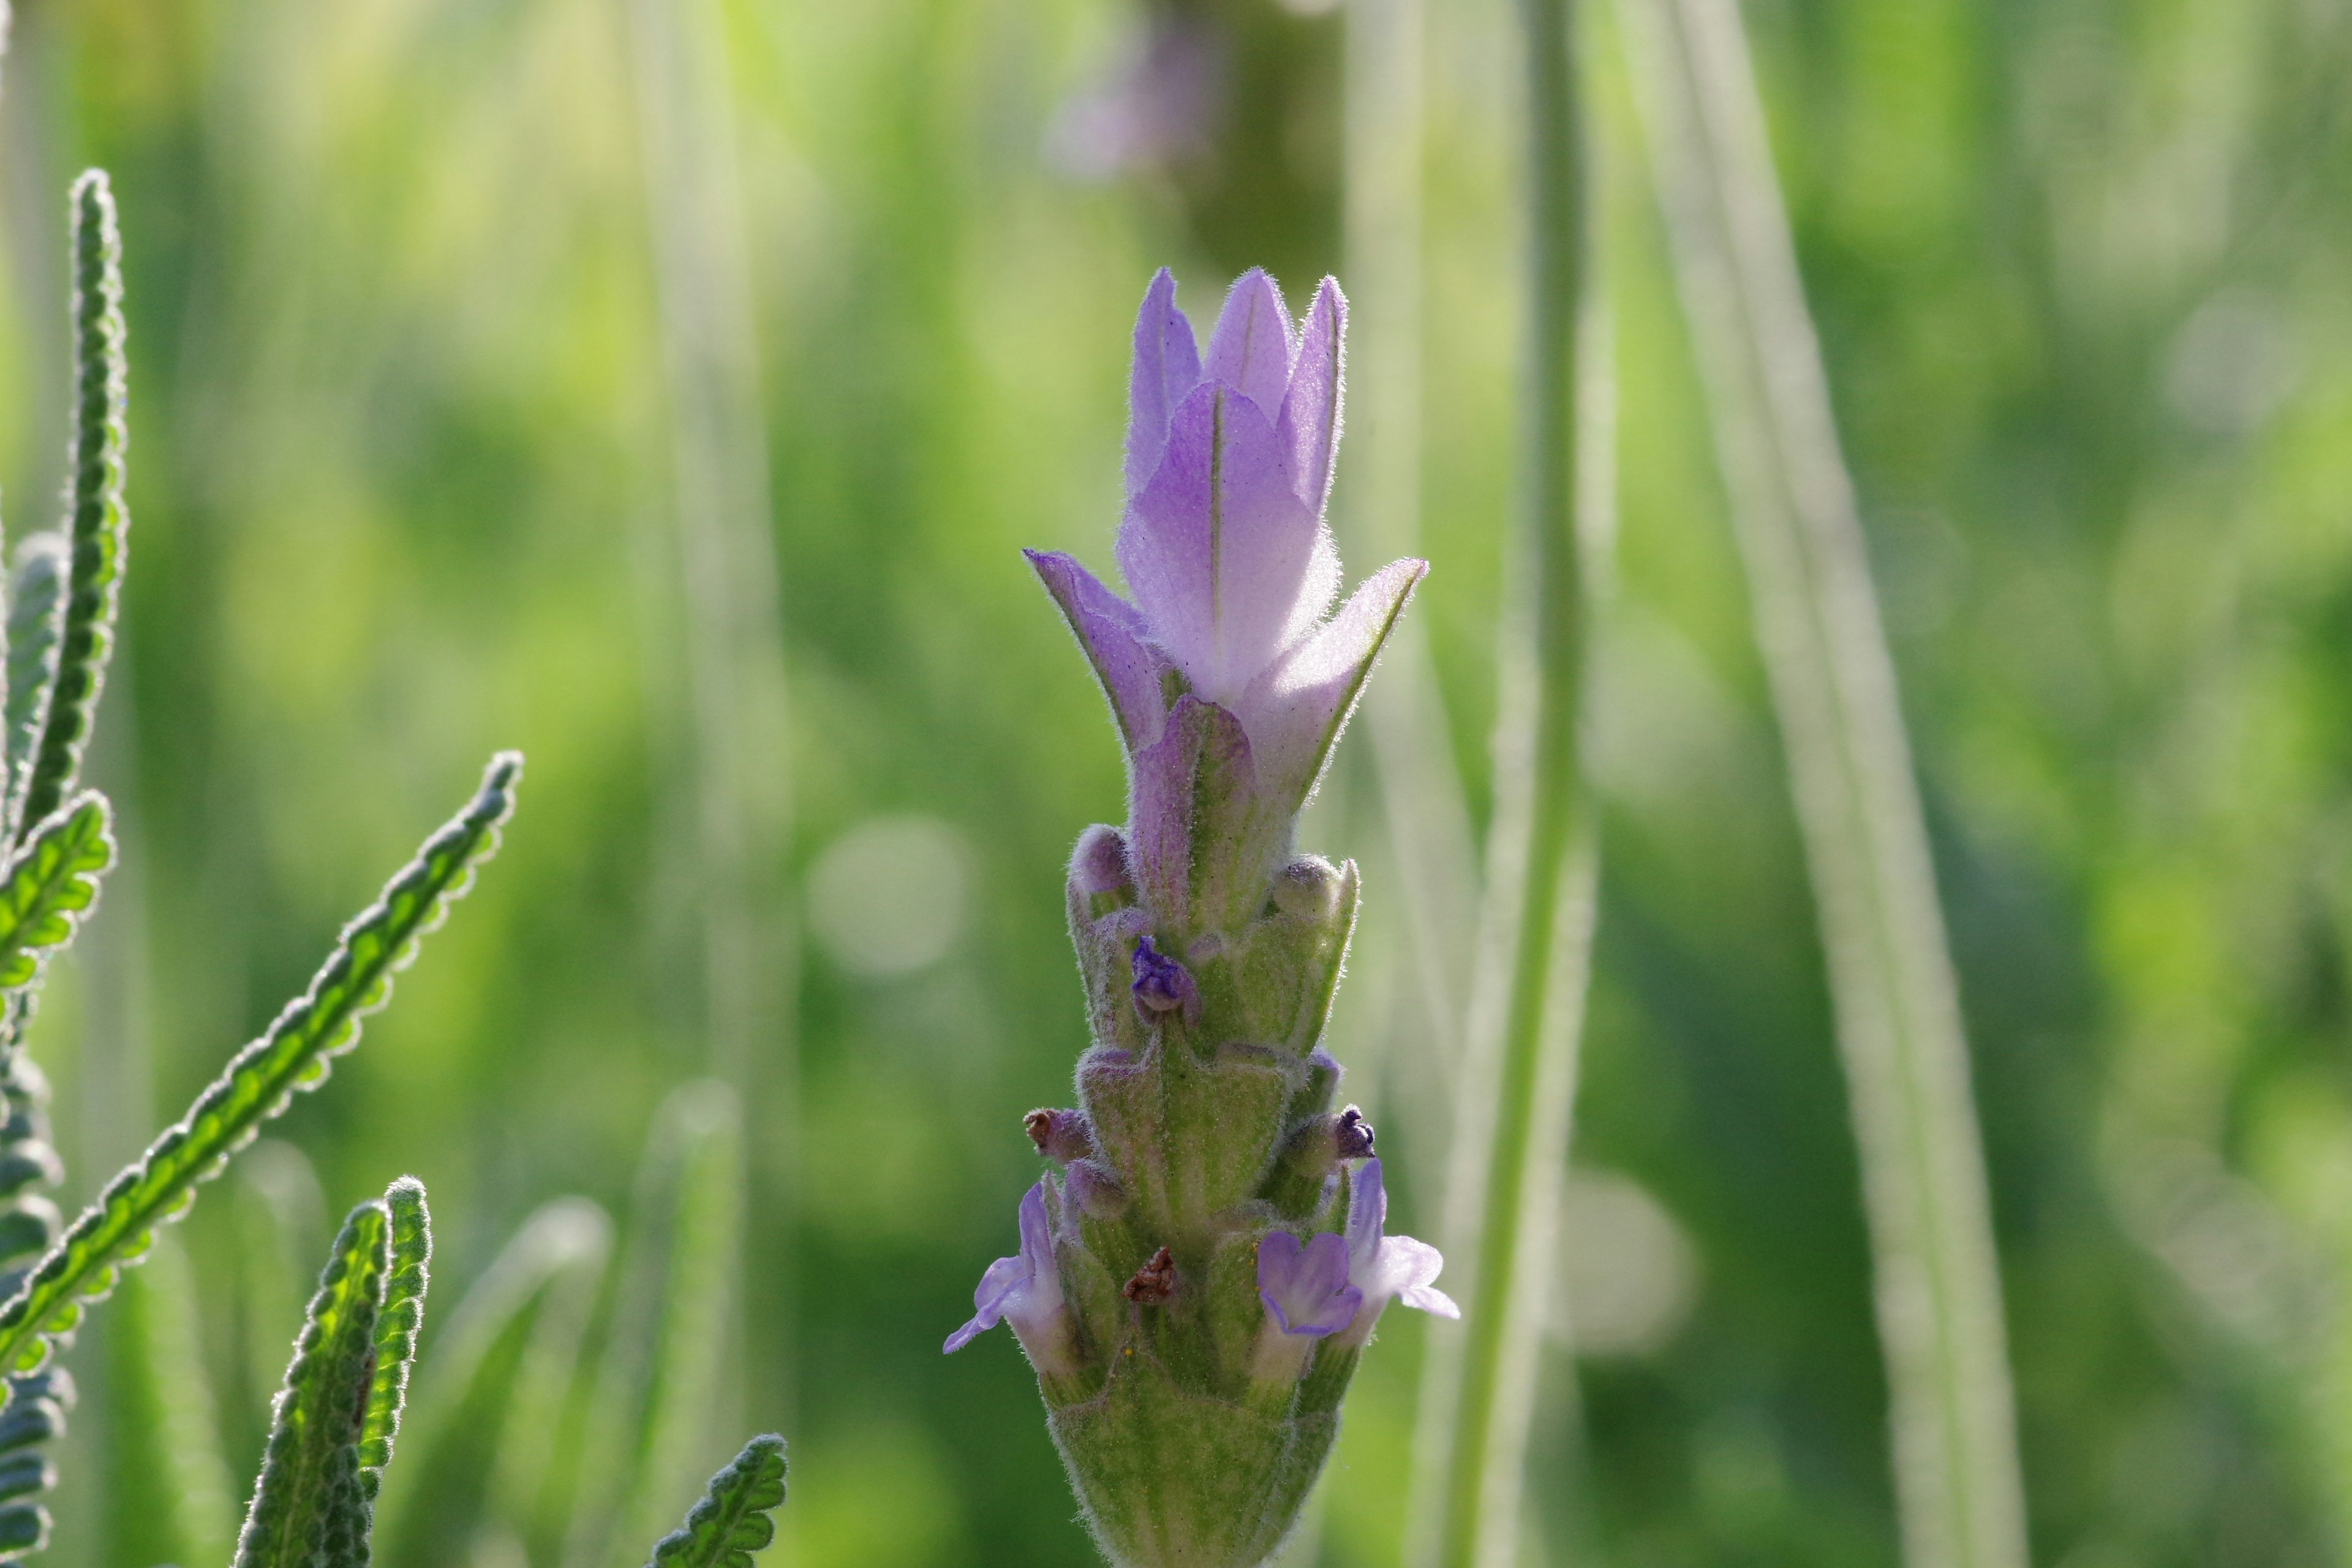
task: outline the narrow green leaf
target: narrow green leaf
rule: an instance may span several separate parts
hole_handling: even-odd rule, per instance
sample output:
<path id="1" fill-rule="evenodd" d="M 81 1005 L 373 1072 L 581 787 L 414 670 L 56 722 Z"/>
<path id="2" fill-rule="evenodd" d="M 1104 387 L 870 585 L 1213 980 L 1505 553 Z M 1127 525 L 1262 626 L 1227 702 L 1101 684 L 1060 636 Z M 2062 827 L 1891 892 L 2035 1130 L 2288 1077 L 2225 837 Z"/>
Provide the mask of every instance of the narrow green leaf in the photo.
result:
<path id="1" fill-rule="evenodd" d="M 377 1328 L 390 1273 L 392 1215 L 383 1200 L 371 1200 L 352 1211 L 313 1298 L 278 1399 L 261 1470 L 235 1557 L 236 1568 L 299 1568 L 365 1562 L 368 1518 L 360 1481 L 361 1439 L 373 1379 Z"/>
<path id="2" fill-rule="evenodd" d="M 663 1538 L 655 1547 L 648 1568 L 750 1568 L 752 1555 L 772 1542 L 776 1530 L 770 1513 L 783 1503 L 786 1494 L 786 1447 L 781 1436 L 772 1434 L 755 1436 L 730 1463 L 712 1479 L 703 1500 L 690 1510 L 682 1528 Z"/>
<path id="3" fill-rule="evenodd" d="M 263 1123 L 282 1112 L 293 1095 L 323 1082 L 334 1057 L 356 1043 L 363 1018 L 387 1002 L 395 973 L 413 958 L 420 937 L 438 925 L 450 903 L 467 889 L 474 868 L 496 850 L 499 826 L 509 816 L 522 762 L 518 752 L 495 757 L 477 798 L 434 837 L 371 907 L 353 921 L 305 994 L 289 1005 L 263 1037 L 243 1048 L 180 1122 L 163 1134 L 140 1161 L 116 1176 L 5 1305 L 0 1305 L 0 1368 L 30 1372 L 78 1325 L 85 1302 L 104 1297 L 121 1267 L 136 1260 L 158 1226 L 185 1211 L 200 1184 L 213 1176 Z"/>
<path id="4" fill-rule="evenodd" d="M 40 737 L 31 752 L 29 774 L 19 795 L 14 825 L 40 822 L 66 798 L 78 774 L 113 640 L 113 625 L 129 518 L 123 499 L 127 387 L 120 236 L 108 177 L 92 169 L 77 180 L 72 192 L 74 296 L 71 315 L 77 373 L 68 518 L 71 560 L 55 675 L 42 706 Z"/>
<path id="5" fill-rule="evenodd" d="M 431 1249 L 429 1217 L 423 1184 L 413 1177 L 402 1177 L 385 1194 L 391 1217 L 391 1276 L 377 1332 L 374 1373 L 366 1405 L 360 1460 L 362 1489 L 371 1500 L 378 1494 L 383 1468 L 389 1463 L 397 1434 L 423 1315 Z"/>
<path id="6" fill-rule="evenodd" d="M 63 531 L 46 530 L 28 536 L 18 545 L 10 575 L 7 603 L 5 725 L 5 734 L 6 821 L 12 837 L 24 788 L 30 776 L 30 761 L 40 740 L 57 676 L 71 574 L 72 548 Z"/>
<path id="7" fill-rule="evenodd" d="M 22 989 L 37 978 L 47 956 L 64 946 L 97 901 L 100 876 L 112 865 L 116 849 L 109 830 L 110 815 L 107 801 L 95 792 L 83 792 L 31 831 L 25 846 L 0 873 L 0 993 Z"/>

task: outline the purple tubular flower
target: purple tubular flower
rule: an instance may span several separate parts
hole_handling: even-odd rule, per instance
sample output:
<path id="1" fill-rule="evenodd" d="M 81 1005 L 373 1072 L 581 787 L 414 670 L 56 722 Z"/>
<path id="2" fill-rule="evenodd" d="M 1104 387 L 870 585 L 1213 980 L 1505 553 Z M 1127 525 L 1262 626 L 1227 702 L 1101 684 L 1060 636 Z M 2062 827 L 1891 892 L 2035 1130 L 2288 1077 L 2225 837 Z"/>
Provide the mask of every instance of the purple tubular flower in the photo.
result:
<path id="1" fill-rule="evenodd" d="M 1349 1327 L 1364 1303 L 1364 1292 L 1349 1282 L 1349 1254 L 1347 1240 L 1333 1233 L 1318 1234 L 1304 1245 L 1289 1232 L 1273 1230 L 1261 1240 L 1256 1271 L 1260 1297 L 1282 1334 L 1323 1337 Z"/>
<path id="2" fill-rule="evenodd" d="M 1442 1256 L 1436 1248 L 1412 1237 L 1385 1236 L 1386 1201 L 1380 1160 L 1372 1157 L 1355 1173 L 1347 1235 L 1349 1283 L 1362 1293 L 1362 1305 L 1352 1324 L 1351 1338 L 1368 1334 L 1390 1298 L 1401 1300 L 1405 1305 L 1445 1318 L 1460 1318 L 1458 1305 L 1433 1285 L 1444 1267 Z"/>
<path id="3" fill-rule="evenodd" d="M 1236 714 L 1253 749 L 1259 794 L 1289 814 L 1305 801 L 1396 617 L 1428 568 L 1420 561 L 1395 562 L 1363 584 L 1336 616 L 1324 619 L 1340 584 L 1340 562 L 1323 520 L 1341 428 L 1346 302 L 1335 280 L 1321 283 L 1302 331 L 1295 334 L 1279 289 L 1260 269 L 1234 285 L 1203 359 L 1164 268 L 1150 286 L 1137 325 L 1126 469 L 1129 502 L 1115 552 L 1134 599 L 1123 600 L 1068 555 L 1031 551 L 1029 558 L 1089 657 L 1133 755 L 1160 740 L 1173 691 L 1186 689 Z"/>
<path id="4" fill-rule="evenodd" d="M 1045 1185 L 1042 1181 L 1030 1187 L 1019 1205 L 1020 1253 L 996 1261 L 988 1268 L 974 1295 L 975 1315 L 946 1340 L 942 1353 L 954 1353 L 1001 1321 L 1009 1321 L 1034 1360 L 1049 1351 L 1064 1304 L 1058 1268 L 1055 1258 L 1045 1206 Z"/>

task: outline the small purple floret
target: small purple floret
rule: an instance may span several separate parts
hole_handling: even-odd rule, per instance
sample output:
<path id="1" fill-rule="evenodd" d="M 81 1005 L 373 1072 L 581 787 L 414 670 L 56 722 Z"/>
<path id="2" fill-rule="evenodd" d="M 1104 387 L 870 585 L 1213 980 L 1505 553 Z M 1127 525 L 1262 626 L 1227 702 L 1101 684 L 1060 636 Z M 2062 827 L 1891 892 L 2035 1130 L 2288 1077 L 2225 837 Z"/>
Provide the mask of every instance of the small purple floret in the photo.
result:
<path id="1" fill-rule="evenodd" d="M 1348 1228 L 1349 1279 L 1362 1293 L 1363 1302 L 1354 1326 L 1365 1334 L 1391 1297 L 1411 1307 L 1446 1318 L 1460 1318 L 1459 1306 L 1433 1285 L 1444 1267 L 1439 1249 L 1412 1237 L 1385 1236 L 1386 1201 L 1380 1159 L 1369 1159 L 1355 1173 Z"/>
<path id="2" fill-rule="evenodd" d="M 1026 1192 L 1019 1207 L 1020 1254 L 994 1261 L 986 1271 L 974 1295 L 975 1315 L 946 1340 L 942 1353 L 954 1353 L 1001 1321 L 1009 1321 L 1025 1346 L 1039 1346 L 1064 1306 L 1058 1268 L 1055 1260 L 1045 1199 L 1045 1184 L 1041 1180 Z"/>
<path id="3" fill-rule="evenodd" d="M 1257 1278 L 1260 1296 L 1282 1333 L 1297 1336 L 1326 1336 L 1349 1326 L 1365 1302 L 1363 1292 L 1349 1281 L 1349 1258 L 1347 1240 L 1333 1233 L 1318 1234 L 1303 1246 L 1296 1236 L 1276 1230 L 1264 1237 L 1258 1251 Z"/>
<path id="4" fill-rule="evenodd" d="M 1150 936 L 1140 938 L 1132 960 L 1132 992 L 1139 1006 L 1157 1014 L 1190 1007 L 1197 1000 L 1198 991 L 1192 977 L 1181 963 L 1160 952 Z"/>

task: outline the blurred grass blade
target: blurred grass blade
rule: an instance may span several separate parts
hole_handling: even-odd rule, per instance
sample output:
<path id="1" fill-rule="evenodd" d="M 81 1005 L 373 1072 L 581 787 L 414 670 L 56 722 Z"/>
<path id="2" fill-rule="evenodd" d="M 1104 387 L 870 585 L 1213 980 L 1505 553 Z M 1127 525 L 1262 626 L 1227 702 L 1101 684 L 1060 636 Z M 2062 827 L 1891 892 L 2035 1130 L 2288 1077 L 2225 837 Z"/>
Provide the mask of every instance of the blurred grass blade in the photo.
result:
<path id="1" fill-rule="evenodd" d="M 423 1185 L 415 1177 L 403 1177 L 394 1183 L 384 1196 L 391 1221 L 388 1283 L 375 1336 L 375 1360 L 363 1417 L 360 1464 L 362 1489 L 371 1501 L 379 1492 L 383 1469 L 392 1458 L 423 1319 L 431 1249 L 429 1212 Z"/>
<path id="2" fill-rule="evenodd" d="M 226 1198 L 234 1247 L 234 1310 L 229 1324 L 236 1345 L 236 1378 L 219 1413 L 231 1453 L 257 1452 L 266 1440 L 268 1407 L 282 1380 L 286 1345 L 299 1329 L 315 1278 L 311 1268 L 332 1237 L 324 1194 L 310 1160 L 298 1146 L 263 1137 L 237 1158 Z"/>
<path id="3" fill-rule="evenodd" d="M 127 387 L 120 237 L 109 180 L 103 171 L 89 170 L 76 183 L 71 193 L 74 289 L 71 319 L 77 370 L 67 530 L 71 553 L 55 676 L 35 707 L 41 718 L 25 776 L 11 788 L 10 836 L 54 812 L 71 789 L 80 764 L 113 639 L 113 625 L 129 518 L 123 499 Z"/>
<path id="4" fill-rule="evenodd" d="M 1697 349 L 1767 671 L 1779 714 L 1815 898 L 1864 1176 L 1906 1558 L 1913 1568 L 2021 1568 L 2028 1555 L 2000 1291 L 1963 1027 L 1892 661 L 1874 595 L 1853 487 L 1839 448 L 1824 370 L 1806 305 L 1741 21 L 1730 0 L 1628 0 L 1626 29 L 1685 309 Z"/>
<path id="5" fill-rule="evenodd" d="M 1582 748 L 1594 607 L 1612 524 L 1613 385 L 1606 330 L 1597 324 L 1587 239 L 1588 175 L 1571 0 L 1525 0 L 1530 264 L 1514 580 L 1526 585 L 1502 650 L 1505 699 L 1496 742 L 1496 794 L 1480 978 L 1461 1080 L 1447 1205 L 1447 1276 L 1465 1311 L 1463 1332 L 1433 1335 L 1423 1384 L 1409 1560 L 1453 1568 L 1509 1568 L 1516 1563 L 1526 1456 L 1547 1296 L 1553 1284 L 1559 1184 L 1564 1178 L 1596 912 L 1598 845 Z"/>
<path id="6" fill-rule="evenodd" d="M 582 1197 L 552 1200 L 530 1215 L 447 1318 L 419 1373 L 413 1406 L 403 1426 L 401 1477 L 382 1496 L 376 1554 L 386 1568 L 425 1568 L 446 1561 L 448 1543 L 471 1539 L 488 1520 L 524 1540 L 545 1532 L 532 1515 L 544 1500 L 516 1485 L 518 1452 L 545 1460 L 566 1446 L 564 1410 L 573 1361 L 610 1256 L 612 1226 L 603 1208 Z"/>
<path id="7" fill-rule="evenodd" d="M 667 1100 L 656 1115 L 633 1197 L 628 1242 L 583 1452 L 573 1531 L 563 1559 L 568 1568 L 623 1568 L 671 1516 L 677 1499 L 710 1464 L 709 1443 L 721 1414 L 727 1338 L 737 1292 L 743 1212 L 743 1156 L 740 1106 L 726 1085 L 707 1080 L 682 1086 Z"/>
<path id="8" fill-rule="evenodd" d="M 1340 459 L 1348 474 L 1334 497 L 1348 550 L 1370 563 L 1422 553 L 1423 183 L 1426 172 L 1422 0 L 1355 0 L 1346 9 L 1345 278 L 1351 300 L 1348 440 Z M 1444 1106 L 1458 1066 L 1475 922 L 1479 870 L 1465 788 L 1454 758 L 1424 608 L 1399 619 L 1363 700 L 1371 756 L 1377 773 L 1383 831 L 1394 858 L 1396 895 L 1367 907 L 1367 921 L 1401 922 L 1413 960 L 1411 980 L 1422 1004 L 1417 1016 L 1396 1016 L 1381 1032 L 1414 1041 L 1413 1049 L 1393 1053 L 1397 1066 L 1410 1073 L 1398 1103 L 1408 1106 L 1427 1093 Z M 1368 1103 L 1384 1066 L 1377 1037 L 1350 1055 L 1350 1093 Z"/>
<path id="9" fill-rule="evenodd" d="M 57 677 L 73 560 L 72 544 L 62 531 L 45 531 L 29 535 L 17 548 L 9 580 L 6 628 L 5 717 L 6 810 L 12 834 L 20 787 L 29 777 L 30 761 L 40 741 Z"/>
<path id="10" fill-rule="evenodd" d="M 110 833 L 110 811 L 102 795 L 85 791 L 28 833 L 26 845 L 0 873 L 0 993 L 20 990 L 37 979 L 47 956 L 66 944 L 97 901 L 100 876 L 113 864 L 116 847 Z"/>
<path id="11" fill-rule="evenodd" d="M 0 1310 L 0 1368 L 33 1371 L 79 1322 L 84 1304 L 110 1290 L 121 1267 L 138 1258 L 157 1226 L 184 1211 L 198 1187 L 299 1093 L 324 1081 L 335 1056 L 356 1043 L 364 1018 L 388 1002 L 394 975 L 414 957 L 420 937 L 436 927 L 452 901 L 467 890 L 474 868 L 496 850 L 499 827 L 511 812 L 521 758 L 510 752 L 493 759 L 477 798 L 431 838 L 371 907 L 353 921 L 304 995 L 289 1005 L 264 1036 L 241 1050 L 181 1122 L 162 1135 L 141 1160 L 113 1179 Z"/>
<path id="12" fill-rule="evenodd" d="M 366 1562 L 370 1514 L 361 1483 L 361 1444 L 374 1369 L 375 1338 L 390 1268 L 391 1215 L 383 1200 L 372 1200 L 353 1209 L 334 1247 L 308 1314 L 278 1400 L 259 1479 L 237 1547 L 234 1568 L 352 1568 Z"/>
<path id="13" fill-rule="evenodd" d="M 704 1499 L 691 1509 L 682 1527 L 656 1542 L 648 1568 L 750 1568 L 753 1555 L 773 1540 L 776 1527 L 770 1514 L 785 1501 L 786 1449 L 782 1436 L 771 1434 L 753 1437 L 732 1461 L 711 1479 Z"/>
<path id="14" fill-rule="evenodd" d="M 116 1509 L 114 1560 L 152 1563 L 217 1563 L 229 1562 L 238 1534 L 235 1484 L 222 1448 L 214 1392 L 204 1367 L 198 1298 L 188 1258 L 174 1237 L 159 1235 L 143 1266 L 124 1279 L 110 1329 L 107 1362 L 118 1499 L 138 1497 L 140 1507 Z"/>

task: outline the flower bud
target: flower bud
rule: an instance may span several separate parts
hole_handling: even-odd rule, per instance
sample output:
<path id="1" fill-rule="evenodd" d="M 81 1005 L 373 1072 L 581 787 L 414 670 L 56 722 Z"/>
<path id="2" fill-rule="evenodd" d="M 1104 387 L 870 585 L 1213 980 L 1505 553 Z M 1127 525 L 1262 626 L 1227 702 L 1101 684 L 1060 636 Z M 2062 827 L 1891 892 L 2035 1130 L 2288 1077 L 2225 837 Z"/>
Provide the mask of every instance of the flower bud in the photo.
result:
<path id="1" fill-rule="evenodd" d="M 1198 1021 L 1199 990 L 1190 972 L 1174 959 L 1160 952 L 1150 935 L 1140 938 L 1133 956 L 1131 991 L 1139 1006 L 1149 1015 L 1163 1015 L 1181 1009 L 1187 1024 Z"/>
<path id="2" fill-rule="evenodd" d="M 1097 824 L 1082 834 L 1074 850 L 1068 875 L 1073 904 L 1082 908 L 1089 918 L 1098 919 L 1113 910 L 1133 904 L 1137 895 L 1125 839 L 1116 828 Z"/>
<path id="3" fill-rule="evenodd" d="M 1066 1164 L 1092 1155 L 1095 1152 L 1091 1125 L 1081 1111 L 1039 1108 L 1029 1112 L 1024 1119 L 1024 1127 L 1040 1154 Z"/>

